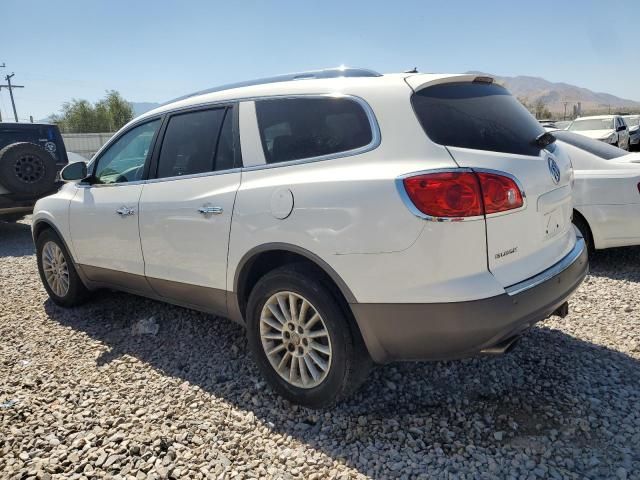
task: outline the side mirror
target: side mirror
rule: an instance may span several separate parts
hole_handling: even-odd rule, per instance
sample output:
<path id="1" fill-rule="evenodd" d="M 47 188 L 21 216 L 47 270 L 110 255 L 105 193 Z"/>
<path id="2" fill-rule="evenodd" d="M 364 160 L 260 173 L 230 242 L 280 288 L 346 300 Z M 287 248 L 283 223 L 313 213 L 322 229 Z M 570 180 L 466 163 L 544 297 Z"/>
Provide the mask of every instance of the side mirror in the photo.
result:
<path id="1" fill-rule="evenodd" d="M 624 131 L 628 128 L 626 126 L 622 125 L 620 126 L 618 126 L 616 130 L 618 132 Z"/>
<path id="2" fill-rule="evenodd" d="M 85 162 L 80 161 L 78 162 L 70 163 L 62 169 L 60 176 L 63 181 L 74 181 L 81 180 L 87 177 L 87 166 Z"/>

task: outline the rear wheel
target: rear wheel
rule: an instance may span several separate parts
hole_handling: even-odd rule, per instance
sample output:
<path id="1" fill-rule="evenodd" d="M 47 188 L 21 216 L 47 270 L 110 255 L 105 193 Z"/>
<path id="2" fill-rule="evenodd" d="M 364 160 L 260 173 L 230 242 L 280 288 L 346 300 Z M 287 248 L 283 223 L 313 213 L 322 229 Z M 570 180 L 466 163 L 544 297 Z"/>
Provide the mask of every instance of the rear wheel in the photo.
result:
<path id="1" fill-rule="evenodd" d="M 271 271 L 259 280 L 250 295 L 247 308 L 247 331 L 251 350 L 263 375 L 276 391 L 291 402 L 314 408 L 326 407 L 347 396 L 358 388 L 369 372 L 370 360 L 362 342 L 351 329 L 348 319 L 329 289 L 314 277 L 313 271 L 300 266 L 288 266 Z"/>
<path id="2" fill-rule="evenodd" d="M 43 284 L 49 296 L 56 304 L 66 307 L 76 306 L 85 300 L 88 292 L 81 280 L 74 266 L 70 256 L 63 243 L 56 233 L 51 230 L 46 230 L 38 236 L 36 241 L 38 269 Z"/>

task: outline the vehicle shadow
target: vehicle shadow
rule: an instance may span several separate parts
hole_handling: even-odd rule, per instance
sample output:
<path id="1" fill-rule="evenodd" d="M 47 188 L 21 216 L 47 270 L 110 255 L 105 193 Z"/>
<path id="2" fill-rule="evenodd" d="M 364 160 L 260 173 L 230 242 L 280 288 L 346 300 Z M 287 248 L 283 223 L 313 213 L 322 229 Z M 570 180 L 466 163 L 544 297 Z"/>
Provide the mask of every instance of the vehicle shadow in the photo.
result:
<path id="1" fill-rule="evenodd" d="M 31 235 L 30 225 L 26 223 L 16 222 L 4 222 L 0 219 L 0 258 L 5 257 L 17 257 L 33 255 L 35 251 L 35 247 Z"/>
<path id="2" fill-rule="evenodd" d="M 640 246 L 635 246 L 631 247 L 622 247 L 596 251 L 590 254 L 590 275 L 598 277 L 606 277 L 617 280 L 623 280 L 635 282 L 640 282 Z"/>
<path id="3" fill-rule="evenodd" d="M 442 461 L 461 461 L 460 452 L 466 448 L 480 449 L 487 458 L 504 448 L 512 449 L 512 454 L 525 453 L 538 461 L 553 454 L 580 457 L 588 454 L 609 467 L 612 478 L 618 465 L 631 461 L 640 466 L 640 445 L 627 445 L 632 453 L 619 451 L 611 444 L 613 436 L 623 433 L 615 423 L 640 405 L 640 361 L 626 354 L 575 338 L 560 331 L 547 328 L 532 328 L 513 352 L 506 356 L 431 363 L 404 363 L 375 367 L 363 387 L 351 398 L 329 411 L 314 411 L 291 405 L 264 385 L 248 352 L 243 329 L 231 321 L 125 294 L 98 291 L 91 302 L 70 312 L 58 307 L 48 300 L 43 304 L 48 316 L 62 325 L 81 331 L 110 348 L 95 361 L 100 367 L 124 355 L 135 357 L 166 375 L 199 387 L 211 396 L 221 398 L 246 414 L 253 413 L 255 420 L 273 431 L 293 438 L 373 478 L 387 478 L 380 465 L 393 465 L 412 476 L 442 467 Z M 160 327 L 157 335 L 131 335 L 135 320 L 152 316 Z M 587 472 L 589 465 L 577 465 L 564 472 L 569 477 Z M 561 451 L 554 442 L 560 437 L 569 450 Z M 617 455 L 620 463 L 609 464 Z"/>

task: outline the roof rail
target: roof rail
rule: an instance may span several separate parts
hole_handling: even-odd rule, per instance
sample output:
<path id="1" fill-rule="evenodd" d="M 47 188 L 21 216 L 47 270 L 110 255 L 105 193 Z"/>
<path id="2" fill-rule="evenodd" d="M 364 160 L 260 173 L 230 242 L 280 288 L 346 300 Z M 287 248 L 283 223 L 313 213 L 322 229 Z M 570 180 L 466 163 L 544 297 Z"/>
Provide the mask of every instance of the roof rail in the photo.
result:
<path id="1" fill-rule="evenodd" d="M 196 96 L 211 93 L 237 88 L 266 84 L 290 81 L 312 79 L 325 79 L 343 77 L 374 77 L 383 76 L 379 73 L 368 69 L 345 67 L 337 67 L 303 72 L 286 74 L 224 85 L 203 90 L 179 97 L 165 103 L 164 105 Z"/>

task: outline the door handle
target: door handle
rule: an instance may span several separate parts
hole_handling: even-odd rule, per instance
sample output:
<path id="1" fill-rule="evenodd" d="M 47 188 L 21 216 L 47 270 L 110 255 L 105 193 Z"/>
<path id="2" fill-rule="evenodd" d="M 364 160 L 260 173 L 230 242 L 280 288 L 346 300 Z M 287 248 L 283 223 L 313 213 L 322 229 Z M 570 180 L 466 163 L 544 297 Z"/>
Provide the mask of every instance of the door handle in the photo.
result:
<path id="1" fill-rule="evenodd" d="M 124 206 L 119 208 L 116 211 L 117 214 L 124 217 L 125 216 L 130 216 L 135 214 L 135 210 L 134 209 L 129 207 Z"/>
<path id="2" fill-rule="evenodd" d="M 218 215 L 223 213 L 223 208 L 218 206 L 206 206 L 206 205 L 199 208 L 198 207 L 198 212 L 203 215 Z"/>

